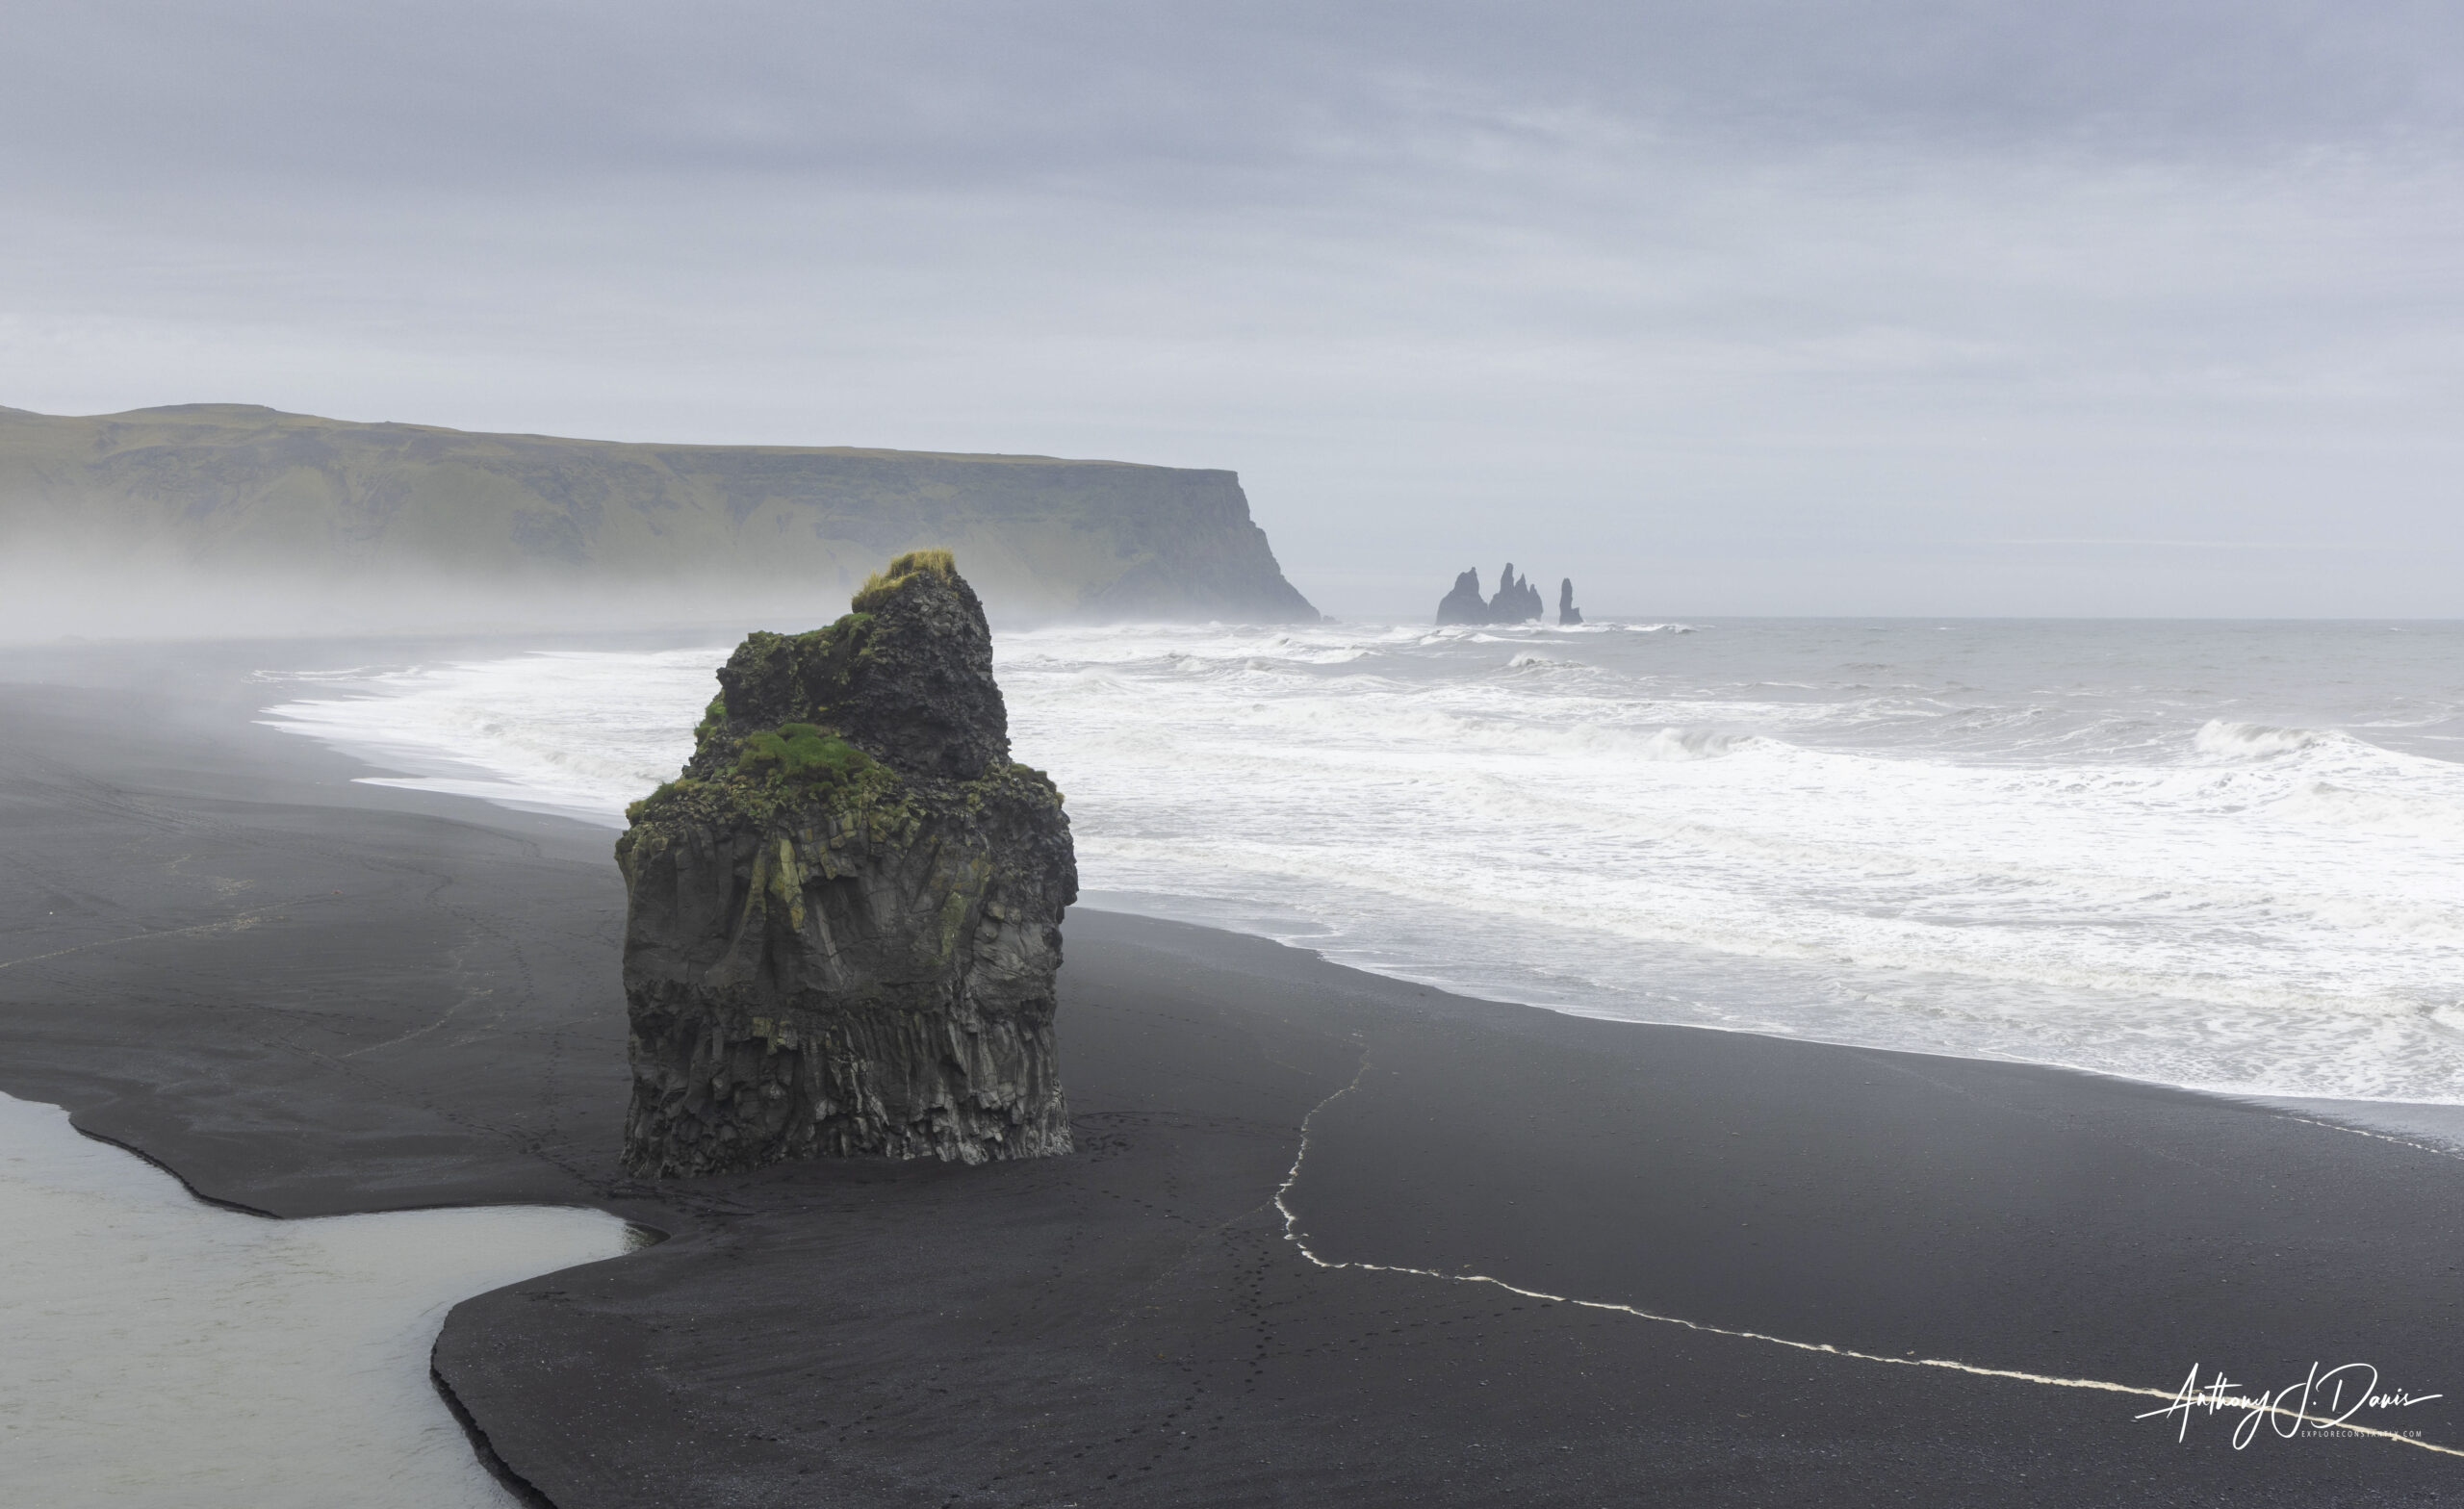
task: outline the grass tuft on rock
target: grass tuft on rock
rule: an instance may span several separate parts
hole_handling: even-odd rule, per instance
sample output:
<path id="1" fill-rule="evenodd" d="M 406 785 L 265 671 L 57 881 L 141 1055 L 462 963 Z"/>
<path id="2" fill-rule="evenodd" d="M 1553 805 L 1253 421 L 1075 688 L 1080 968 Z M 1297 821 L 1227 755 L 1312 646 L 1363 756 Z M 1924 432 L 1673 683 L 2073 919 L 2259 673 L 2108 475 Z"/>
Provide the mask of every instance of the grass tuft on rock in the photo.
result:
<path id="1" fill-rule="evenodd" d="M 925 549 L 907 552 L 895 558 L 885 572 L 872 573 L 851 601 L 851 607 L 858 613 L 870 612 L 910 577 L 920 572 L 929 571 L 954 581 L 958 579 L 953 553 L 948 549 Z"/>
<path id="2" fill-rule="evenodd" d="M 777 775 L 785 779 L 835 783 L 847 781 L 872 768 L 874 761 L 859 748 L 815 725 L 792 722 L 773 730 L 748 734 L 737 756 L 736 772 L 748 776 Z"/>

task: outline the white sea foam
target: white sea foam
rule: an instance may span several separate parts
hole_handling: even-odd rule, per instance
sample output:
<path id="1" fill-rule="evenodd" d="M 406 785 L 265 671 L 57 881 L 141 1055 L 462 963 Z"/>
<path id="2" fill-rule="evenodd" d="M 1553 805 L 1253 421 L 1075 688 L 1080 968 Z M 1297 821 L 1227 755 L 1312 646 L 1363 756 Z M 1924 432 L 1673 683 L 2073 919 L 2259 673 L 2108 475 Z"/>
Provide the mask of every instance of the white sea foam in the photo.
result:
<path id="1" fill-rule="evenodd" d="M 2247 758 L 2275 756 L 2312 749 L 2334 735 L 2317 729 L 2273 727 L 2214 718 L 2201 726 L 2194 739 L 2194 747 L 2202 754 L 2227 758 Z"/>
<path id="2" fill-rule="evenodd" d="M 1203 627 L 1046 630 L 1000 636 L 996 651 L 1019 757 L 1049 769 L 1065 791 L 1091 900 L 1283 935 L 1372 968 L 1560 1009 L 2069 1065 L 2244 1093 L 2463 1100 L 2464 765 L 2434 756 L 2460 726 L 2453 638 L 2235 627 L 1813 625 L 1713 627 L 1681 637 L 1595 624 L 1577 630 Z M 608 820 L 680 763 L 721 651 L 545 656 L 388 673 L 340 700 L 326 687 L 274 711 L 279 722 L 395 758 L 406 782 L 537 802 Z"/>
<path id="3" fill-rule="evenodd" d="M 622 826 L 624 806 L 674 773 L 690 748 L 690 729 L 715 691 L 710 672 L 726 656 L 723 649 L 652 652 L 552 652 L 500 659 L 360 672 L 352 680 L 354 697 L 292 701 L 268 708 L 266 720 L 285 729 L 315 734 L 407 774 L 371 780 L 372 783 L 471 796 Z"/>
<path id="4" fill-rule="evenodd" d="M 447 1309 L 462 1298 L 545 1272 L 617 1255 L 627 1245 L 624 1223 L 600 1212 L 525 1207 L 425 1211 L 295 1221 L 268 1220 L 198 1203 L 168 1175 L 127 1153 L 78 1136 L 59 1108 L 0 1096 L 0 1487 L 7 1503 L 56 1509 L 324 1509 L 343 1504 L 379 1509 L 509 1509 L 515 1500 L 484 1470 L 429 1381 L 428 1354 Z"/>

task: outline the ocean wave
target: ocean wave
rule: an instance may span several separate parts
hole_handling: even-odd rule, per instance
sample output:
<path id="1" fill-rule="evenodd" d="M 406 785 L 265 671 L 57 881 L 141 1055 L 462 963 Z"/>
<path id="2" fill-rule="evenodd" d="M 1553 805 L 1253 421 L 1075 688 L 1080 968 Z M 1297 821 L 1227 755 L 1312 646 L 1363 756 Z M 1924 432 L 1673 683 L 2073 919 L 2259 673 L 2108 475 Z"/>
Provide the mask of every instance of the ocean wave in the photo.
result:
<path id="1" fill-rule="evenodd" d="M 2195 689 L 2221 657 L 2212 646 L 2172 656 L 2139 631 L 2091 658 L 1980 664 L 1981 630 L 1948 646 L 1929 630 L 1752 626 L 1680 644 L 1671 626 L 1514 629 L 1345 625 L 1252 631 L 1200 625 L 1050 629 L 995 638 L 1017 758 L 1049 770 L 1065 789 L 1089 889 L 1175 898 L 1228 925 L 1292 934 L 1343 959 L 1591 1014 L 1743 1026 L 1883 1046 L 2015 1058 L 2244 1091 L 2456 1098 L 2464 1085 L 2464 1040 L 2434 1017 L 2455 1002 L 2453 960 L 2464 948 L 2464 767 L 2339 731 L 2446 696 L 2444 680 L 2340 722 L 2272 726 L 2229 717 L 2279 688 Z M 302 687 L 280 711 L 297 729 L 376 750 L 434 788 L 512 800 L 522 791 L 612 811 L 673 770 L 724 650 L 665 656 L 538 657 L 386 673 L 360 686 Z"/>
<path id="2" fill-rule="evenodd" d="M 343 684 L 366 682 L 385 676 L 401 674 L 405 668 L 398 666 L 381 666 L 372 665 L 339 669 L 296 670 L 273 669 L 256 669 L 248 673 L 247 680 L 262 684 L 301 683 L 332 683 Z"/>
<path id="3" fill-rule="evenodd" d="M 1756 742 L 1754 735 L 1726 733 L 1697 729 L 1664 728 L 1651 734 L 1642 745 L 1643 758 L 1655 761 L 1689 761 L 1717 758 L 1728 755 Z"/>
<path id="4" fill-rule="evenodd" d="M 2221 758 L 2240 759 L 2267 758 L 2312 749 L 2339 736 L 2325 730 L 2211 719 L 2194 733 L 2192 746 L 2200 754 Z"/>
<path id="5" fill-rule="evenodd" d="M 1527 651 L 1518 652 L 1509 659 L 1505 667 L 1506 671 L 1561 670 L 1586 671 L 1593 669 L 1581 662 L 1546 655 Z"/>

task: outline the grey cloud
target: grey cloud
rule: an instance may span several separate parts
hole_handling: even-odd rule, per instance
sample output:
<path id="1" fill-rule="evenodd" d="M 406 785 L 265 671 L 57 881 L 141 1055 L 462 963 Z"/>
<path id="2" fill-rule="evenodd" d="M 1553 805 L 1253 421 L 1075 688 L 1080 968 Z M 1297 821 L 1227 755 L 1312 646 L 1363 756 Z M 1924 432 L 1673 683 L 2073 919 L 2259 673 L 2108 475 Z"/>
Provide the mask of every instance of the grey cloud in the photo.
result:
<path id="1" fill-rule="evenodd" d="M 2464 391 L 2462 12 L 2450 5 L 1743 3 L 1680 5 L 113 6 L 20 8 L 0 41 L 0 402 L 64 411 L 224 397 L 360 417 L 606 435 L 1047 451 L 1240 468 L 1296 580 L 1341 611 L 1404 610 L 1473 560 L 1607 578 L 1586 603 L 1737 611 L 2464 611 L 2451 414 Z M 2308 559 L 2153 542 L 2307 539 L 2368 546 Z M 2086 551 L 1975 541 L 2150 541 Z"/>
<path id="2" fill-rule="evenodd" d="M 1707 0 L 1691 4 L 1505 5 L 803 4 L 679 6 L 464 4 L 368 7 L 316 3 L 48 7 L 12 22 L 0 118 L 48 165 L 107 159 L 121 175 L 286 170 L 514 182 L 561 173 L 730 168 L 776 172 L 925 173 L 946 183 L 1028 174 L 1059 181 L 1192 167 L 1232 170 L 1353 155 L 1377 161 L 1412 140 L 1552 141 L 1600 129 L 1763 148 L 1876 141 L 1970 150 L 2033 145 L 2158 155 L 2187 150 L 2417 149 L 2452 146 L 2464 90 L 2451 62 L 2464 41 L 2464 13 L 2445 5 L 1892 3 L 1835 5 Z"/>

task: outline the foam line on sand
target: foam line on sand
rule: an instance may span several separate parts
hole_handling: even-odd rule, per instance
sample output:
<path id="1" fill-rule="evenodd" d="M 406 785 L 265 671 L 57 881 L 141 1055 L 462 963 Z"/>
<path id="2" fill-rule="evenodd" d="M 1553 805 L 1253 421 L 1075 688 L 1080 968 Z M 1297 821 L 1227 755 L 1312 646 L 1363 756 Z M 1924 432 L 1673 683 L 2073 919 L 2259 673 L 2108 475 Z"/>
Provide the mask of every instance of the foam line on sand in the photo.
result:
<path id="1" fill-rule="evenodd" d="M 2303 1424 L 2353 1433 L 2452 1457 L 2464 1457 L 2464 1451 L 2396 1432 L 2306 1413 L 2261 1398 L 2232 1395 L 2212 1402 L 2203 1394 L 2094 1379 L 2059 1376 L 1939 1358 L 1895 1357 L 1717 1325 L 1652 1312 L 1624 1303 L 1557 1294 L 1524 1287 L 1495 1276 L 1323 1257 L 1311 1247 L 1287 1198 L 1299 1179 L 1317 1115 L 1362 1085 L 1371 1067 L 1366 1052 L 1352 1080 L 1317 1104 L 1303 1118 L 1296 1156 L 1272 1201 L 1283 1222 L 1283 1235 L 1310 1264 L 1322 1269 L 1387 1273 L 1491 1287 L 1522 1297 L 1611 1313 L 1704 1334 L 1748 1341 L 1866 1363 L 1939 1369 L 2042 1386 L 2110 1393 L 2164 1401 L 2168 1408 L 2136 1416 L 2142 1419 L 2186 1408 L 2245 1410 L 2285 1421 L 2297 1432 Z"/>

